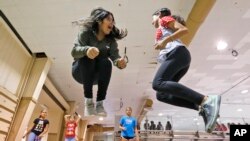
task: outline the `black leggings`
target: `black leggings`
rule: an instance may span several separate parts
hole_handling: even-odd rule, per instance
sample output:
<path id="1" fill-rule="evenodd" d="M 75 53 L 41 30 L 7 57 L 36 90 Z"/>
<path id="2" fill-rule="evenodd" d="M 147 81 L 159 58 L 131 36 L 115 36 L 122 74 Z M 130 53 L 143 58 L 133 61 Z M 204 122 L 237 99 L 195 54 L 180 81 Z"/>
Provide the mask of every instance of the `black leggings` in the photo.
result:
<path id="1" fill-rule="evenodd" d="M 191 60 L 191 57 L 189 52 L 186 47 L 182 46 L 179 46 L 174 49 L 166 55 L 167 59 L 162 63 L 155 76 L 153 82 L 153 89 L 157 91 L 157 99 L 162 102 L 168 103 L 177 106 L 184 107 L 196 110 L 198 110 L 198 108 L 205 96 L 177 82 L 185 75 L 189 68 Z"/>
<path id="2" fill-rule="evenodd" d="M 94 84 L 98 84 L 97 101 L 101 101 L 105 99 L 107 91 L 111 76 L 112 70 L 112 65 L 111 61 L 107 58 L 103 58 L 89 59 L 88 57 L 84 57 L 80 59 L 73 62 L 72 69 L 72 74 L 74 79 L 78 82 L 82 84 L 83 84 L 83 86 L 85 98 L 93 98 L 93 86 Z"/>

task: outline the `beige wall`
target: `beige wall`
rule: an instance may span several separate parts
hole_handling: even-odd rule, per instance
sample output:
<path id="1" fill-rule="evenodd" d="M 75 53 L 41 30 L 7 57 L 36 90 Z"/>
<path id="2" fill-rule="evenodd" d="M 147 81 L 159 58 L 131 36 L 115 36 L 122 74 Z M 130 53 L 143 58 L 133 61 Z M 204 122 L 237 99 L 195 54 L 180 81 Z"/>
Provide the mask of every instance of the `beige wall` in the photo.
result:
<path id="1" fill-rule="evenodd" d="M 18 101 L 19 94 L 22 83 L 24 79 L 24 76 L 27 71 L 27 67 L 31 64 L 32 57 L 25 49 L 13 33 L 8 26 L 3 20 L 4 19 L 0 18 L 0 31 L 1 35 L 0 40 L 0 119 L 1 125 L 5 125 L 0 128 L 0 139 L 1 141 L 5 140 L 11 125 Z"/>
<path id="2" fill-rule="evenodd" d="M 0 86 L 7 89 L 8 90 L 15 95 L 17 94 L 18 87 L 20 84 L 22 77 L 25 72 L 25 69 L 29 64 L 32 57 L 25 49 L 10 30 L 3 21 L 4 20 L 0 19 L 0 31 L 1 35 L 0 42 L 0 77 Z"/>
<path id="3" fill-rule="evenodd" d="M 56 89 L 52 83 L 47 79 L 47 74 L 51 65 L 51 61 L 47 57 L 43 58 L 36 58 L 27 51 L 23 45 L 5 22 L 0 16 L 0 85 L 0 141 L 6 141 L 6 137 L 9 136 L 8 141 L 21 140 L 21 136 L 23 135 L 24 131 L 27 127 L 32 125 L 34 119 L 38 117 L 42 108 L 42 104 L 48 105 L 48 110 L 49 114 L 47 118 L 49 119 L 50 123 L 49 133 L 43 139 L 43 141 L 59 141 L 62 130 L 60 129 L 64 128 L 63 122 L 64 110 L 56 104 L 52 98 L 42 90 L 46 78 L 46 84 L 52 95 L 54 95 L 64 108 L 65 110 L 69 110 L 69 105 L 61 95 Z"/>

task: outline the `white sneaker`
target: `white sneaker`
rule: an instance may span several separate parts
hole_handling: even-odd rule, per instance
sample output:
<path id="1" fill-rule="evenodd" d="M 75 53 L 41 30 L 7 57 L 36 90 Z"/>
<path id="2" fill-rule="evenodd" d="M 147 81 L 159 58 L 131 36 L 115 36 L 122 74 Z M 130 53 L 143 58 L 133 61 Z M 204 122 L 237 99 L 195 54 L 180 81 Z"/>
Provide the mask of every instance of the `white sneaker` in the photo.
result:
<path id="1" fill-rule="evenodd" d="M 200 115 L 203 117 L 205 124 L 205 131 L 209 133 L 211 133 L 214 129 L 216 125 L 217 119 L 219 117 L 219 113 L 221 100 L 221 96 L 217 95 L 209 95 L 208 99 L 205 102 L 201 107 Z"/>
<path id="2" fill-rule="evenodd" d="M 85 102 L 85 107 L 84 112 L 85 116 L 92 116 L 96 115 L 95 106 L 92 100 L 93 99 L 87 99 Z"/>
<path id="3" fill-rule="evenodd" d="M 98 116 L 101 116 L 106 117 L 107 116 L 107 112 L 105 110 L 103 105 L 103 101 L 98 101 L 96 105 L 96 111 Z"/>

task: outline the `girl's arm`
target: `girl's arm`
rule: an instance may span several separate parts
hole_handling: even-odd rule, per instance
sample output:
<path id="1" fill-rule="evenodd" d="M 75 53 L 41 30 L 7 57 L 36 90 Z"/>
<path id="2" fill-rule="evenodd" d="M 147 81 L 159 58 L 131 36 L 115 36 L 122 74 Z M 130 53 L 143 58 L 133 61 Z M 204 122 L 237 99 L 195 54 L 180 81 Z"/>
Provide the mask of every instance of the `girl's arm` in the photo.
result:
<path id="1" fill-rule="evenodd" d="M 78 124 L 81 118 L 81 115 L 78 115 L 76 121 L 77 125 Z"/>
<path id="2" fill-rule="evenodd" d="M 64 117 L 66 124 L 69 120 L 70 115 L 65 115 Z"/>
<path id="3" fill-rule="evenodd" d="M 188 33 L 188 31 L 187 27 L 183 26 L 185 25 L 182 25 L 186 23 L 181 24 L 178 20 L 175 19 L 171 16 L 165 16 L 167 17 L 162 17 L 160 20 L 160 25 L 167 28 L 172 29 L 170 30 L 174 31 L 172 35 L 169 36 L 170 40 L 173 40 L 178 39 L 184 35 Z"/>
<path id="4" fill-rule="evenodd" d="M 127 63 L 126 62 L 124 58 L 119 55 L 119 51 L 117 42 L 114 40 L 111 42 L 110 49 L 110 59 L 114 62 L 112 63 L 120 69 L 124 69 L 125 68 Z"/>
<path id="5" fill-rule="evenodd" d="M 48 131 L 49 125 L 48 123 L 45 127 L 44 131 L 38 136 L 39 138 L 43 137 Z"/>
<path id="6" fill-rule="evenodd" d="M 188 33 L 188 28 L 184 26 L 177 21 L 175 20 L 171 20 L 173 21 L 169 21 L 166 23 L 160 23 L 162 24 L 173 31 L 174 31 L 173 34 L 164 38 L 159 42 L 155 45 L 155 49 L 161 49 L 165 48 L 165 47 L 167 43 L 175 40 L 178 39 L 184 35 Z M 162 19 L 163 21 L 161 22 L 164 22 L 164 19 Z"/>
<path id="7" fill-rule="evenodd" d="M 29 133 L 30 133 L 32 129 L 35 125 L 34 123 L 33 126 L 29 127 L 23 136 L 24 139 Z"/>
<path id="8" fill-rule="evenodd" d="M 124 129 L 126 128 L 121 125 L 119 125 L 119 129 L 124 130 L 126 130 Z"/>
<path id="9" fill-rule="evenodd" d="M 83 30 L 80 31 L 77 37 L 74 42 L 74 46 L 71 52 L 72 57 L 76 59 L 81 58 L 87 55 L 87 52 L 90 47 L 91 49 L 91 46 L 88 46 L 87 43 L 90 36 L 90 35 L 89 31 L 83 29 Z"/>

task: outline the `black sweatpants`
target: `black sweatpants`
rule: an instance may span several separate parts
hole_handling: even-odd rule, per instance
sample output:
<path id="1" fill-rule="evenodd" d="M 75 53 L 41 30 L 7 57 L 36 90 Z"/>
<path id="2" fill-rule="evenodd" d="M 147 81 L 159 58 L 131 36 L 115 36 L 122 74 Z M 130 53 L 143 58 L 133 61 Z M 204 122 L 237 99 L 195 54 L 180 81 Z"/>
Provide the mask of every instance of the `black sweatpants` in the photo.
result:
<path id="1" fill-rule="evenodd" d="M 97 101 L 101 101 L 105 99 L 111 76 L 112 70 L 112 65 L 111 61 L 107 58 L 102 58 L 90 59 L 87 57 L 83 57 L 78 60 L 74 61 L 72 67 L 72 74 L 75 80 L 80 83 L 83 84 L 84 94 L 85 98 L 93 98 L 93 86 L 94 84 L 98 84 L 97 98 Z"/>
<path id="2" fill-rule="evenodd" d="M 157 99 L 160 101 L 177 106 L 184 107 L 196 110 L 198 110 L 198 108 L 205 96 L 177 82 L 185 75 L 189 68 L 191 60 L 191 57 L 189 52 L 186 47 L 182 46 L 179 46 L 174 49 L 168 53 L 166 55 L 167 59 L 162 63 L 157 72 L 154 78 L 153 83 L 153 89 L 157 91 Z"/>

